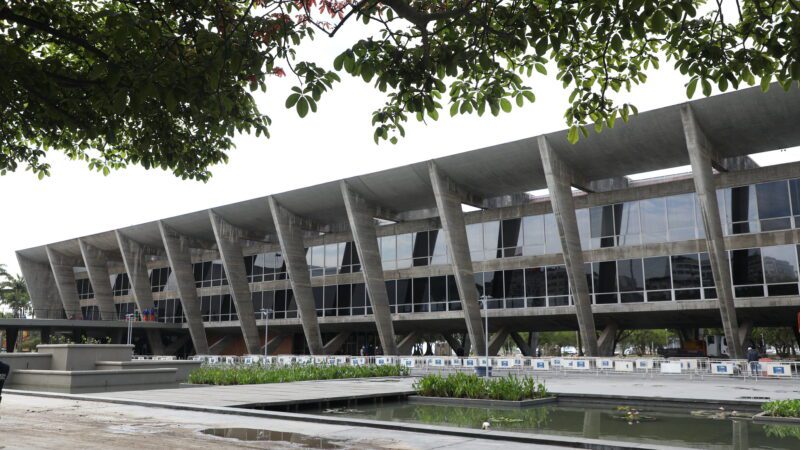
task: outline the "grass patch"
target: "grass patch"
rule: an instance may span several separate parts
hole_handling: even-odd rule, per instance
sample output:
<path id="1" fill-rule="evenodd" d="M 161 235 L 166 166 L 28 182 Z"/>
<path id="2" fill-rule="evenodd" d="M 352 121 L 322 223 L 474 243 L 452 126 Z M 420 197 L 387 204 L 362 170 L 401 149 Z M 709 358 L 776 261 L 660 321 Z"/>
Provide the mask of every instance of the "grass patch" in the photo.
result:
<path id="1" fill-rule="evenodd" d="M 261 384 L 316 380 L 398 376 L 407 376 L 410 370 L 406 367 L 393 365 L 375 366 L 317 366 L 293 365 L 291 366 L 270 367 L 252 366 L 204 366 L 190 373 L 188 382 L 195 384 L 228 385 Z"/>
<path id="2" fill-rule="evenodd" d="M 445 376 L 432 374 L 424 376 L 414 384 L 414 388 L 418 395 L 432 397 L 502 400 L 515 401 L 544 398 L 550 396 L 544 384 L 529 376 L 521 376 L 509 375 L 505 377 L 487 379 L 473 374 L 456 373 Z"/>
<path id="3" fill-rule="evenodd" d="M 790 400 L 778 400 L 767 402 L 762 405 L 762 410 L 770 416 L 777 417 L 800 418 L 800 399 L 792 399 Z"/>

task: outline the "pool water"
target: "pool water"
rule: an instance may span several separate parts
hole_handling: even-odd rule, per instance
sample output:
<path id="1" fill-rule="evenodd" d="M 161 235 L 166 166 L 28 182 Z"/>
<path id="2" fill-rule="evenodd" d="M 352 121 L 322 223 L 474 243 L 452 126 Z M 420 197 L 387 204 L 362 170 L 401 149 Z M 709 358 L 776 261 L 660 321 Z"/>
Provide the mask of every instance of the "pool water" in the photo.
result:
<path id="1" fill-rule="evenodd" d="M 380 404 L 367 404 L 338 408 L 318 408 L 307 412 L 315 414 L 355 417 L 374 420 L 417 423 L 480 429 L 483 423 L 489 421 L 491 430 L 497 430 L 631 442 L 712 449 L 800 449 L 800 426 L 756 424 L 747 418 L 753 414 L 738 414 L 735 418 L 730 411 L 685 411 L 673 409 L 667 410 L 610 406 L 579 406 L 557 403 L 527 408 L 484 408 L 427 404 L 400 401 Z"/>

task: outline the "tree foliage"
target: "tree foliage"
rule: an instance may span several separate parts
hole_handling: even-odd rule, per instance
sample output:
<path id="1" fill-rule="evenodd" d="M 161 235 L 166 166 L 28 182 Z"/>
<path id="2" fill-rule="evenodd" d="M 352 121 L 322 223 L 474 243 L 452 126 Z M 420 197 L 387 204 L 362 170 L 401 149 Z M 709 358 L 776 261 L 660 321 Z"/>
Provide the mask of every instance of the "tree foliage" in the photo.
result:
<path id="1" fill-rule="evenodd" d="M 13 276 L 5 270 L 4 265 L 0 264 L 0 305 L 4 305 L 10 308 L 12 312 L 12 316 L 17 318 L 24 317 L 26 312 L 30 307 L 30 300 L 25 280 L 21 275 L 17 275 Z"/>
<path id="2" fill-rule="evenodd" d="M 557 78 L 570 93 L 565 119 L 573 143 L 593 126 L 599 131 L 637 112 L 635 105 L 615 102 L 617 94 L 647 81 L 647 73 L 667 61 L 685 75 L 687 96 L 710 95 L 714 86 L 721 91 L 759 83 L 765 89 L 776 80 L 787 90 L 800 76 L 800 0 L 721 0 L 708 4 L 695 0 L 626 0 L 615 2 L 596 0 L 227 0 L 0 0 L 0 59 L 5 64 L 0 80 L 0 170 L 14 170 L 21 164 L 43 176 L 49 172 L 43 152 L 55 148 L 104 172 L 128 164 L 167 168 L 183 178 L 207 179 L 209 165 L 225 161 L 235 132 L 268 133 L 269 118 L 257 109 L 250 91 L 265 90 L 270 76 L 289 74 L 297 79 L 284 104 L 303 117 L 317 109 L 317 103 L 339 78 L 336 72 L 344 72 L 373 85 L 387 100 L 372 116 L 375 140 L 398 140 L 408 119 L 437 120 L 443 108 L 451 114 L 499 114 L 536 99 L 530 76 L 535 72 Z M 365 37 L 350 44 L 344 52 L 319 62 L 298 58 L 297 47 L 318 35 L 335 36 L 344 26 L 359 27 Z"/>

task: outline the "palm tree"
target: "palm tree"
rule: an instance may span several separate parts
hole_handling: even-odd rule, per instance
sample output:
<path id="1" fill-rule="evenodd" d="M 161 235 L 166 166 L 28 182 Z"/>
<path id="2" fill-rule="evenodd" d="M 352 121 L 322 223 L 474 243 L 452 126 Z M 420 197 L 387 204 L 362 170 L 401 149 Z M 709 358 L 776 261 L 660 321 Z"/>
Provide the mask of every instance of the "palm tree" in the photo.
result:
<path id="1" fill-rule="evenodd" d="M 12 276 L 0 265 L 0 277 L 6 278 L 0 282 L 0 303 L 8 306 L 12 311 L 15 318 L 25 317 L 25 312 L 30 308 L 30 300 L 25 280 L 21 275 Z"/>

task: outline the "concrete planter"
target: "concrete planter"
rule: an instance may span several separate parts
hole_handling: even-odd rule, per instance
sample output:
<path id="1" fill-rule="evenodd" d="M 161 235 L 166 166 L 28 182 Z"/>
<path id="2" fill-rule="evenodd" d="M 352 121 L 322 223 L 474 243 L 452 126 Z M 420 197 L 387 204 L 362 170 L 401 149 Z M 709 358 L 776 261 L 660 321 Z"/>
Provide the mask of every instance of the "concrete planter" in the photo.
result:
<path id="1" fill-rule="evenodd" d="M 12 384 L 13 375 L 16 370 L 25 370 L 29 369 L 34 370 L 45 370 L 50 368 L 52 355 L 36 353 L 4 353 L 0 355 L 0 360 L 6 364 L 9 365 L 11 370 L 6 381 L 6 385 Z"/>
<path id="2" fill-rule="evenodd" d="M 201 361 L 166 360 L 162 361 L 156 360 L 137 360 L 135 361 L 97 361 L 96 366 L 97 370 L 125 370 L 144 369 L 167 368 L 173 368 L 177 370 L 176 375 L 176 381 L 181 382 L 188 382 L 189 374 L 200 367 L 202 363 Z"/>
<path id="3" fill-rule="evenodd" d="M 781 425 L 800 425 L 800 418 L 788 417 L 779 417 L 767 415 L 767 412 L 762 412 L 753 416 L 753 422 L 756 423 L 768 424 Z"/>
<path id="4" fill-rule="evenodd" d="M 20 370 L 16 372 L 15 381 L 11 388 L 15 389 L 70 393 L 83 393 L 146 389 L 177 388 L 176 368 L 158 368 L 154 369 L 114 370 L 65 371 L 55 370 Z"/>
<path id="5" fill-rule="evenodd" d="M 470 407 L 513 408 L 522 408 L 538 406 L 545 404 L 557 402 L 557 397 L 553 396 L 539 399 L 533 399 L 518 401 L 512 401 L 485 399 L 452 398 L 442 397 L 430 397 L 413 395 L 408 397 L 409 403 L 419 403 Z"/>
<path id="6" fill-rule="evenodd" d="M 51 364 L 50 369 L 60 371 L 71 371 L 94 370 L 96 361 L 131 361 L 133 354 L 133 345 L 98 344 L 42 344 L 37 346 L 39 354 L 47 354 L 51 355 Z"/>

